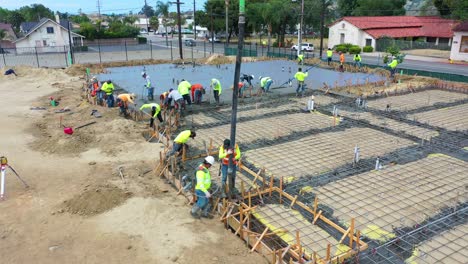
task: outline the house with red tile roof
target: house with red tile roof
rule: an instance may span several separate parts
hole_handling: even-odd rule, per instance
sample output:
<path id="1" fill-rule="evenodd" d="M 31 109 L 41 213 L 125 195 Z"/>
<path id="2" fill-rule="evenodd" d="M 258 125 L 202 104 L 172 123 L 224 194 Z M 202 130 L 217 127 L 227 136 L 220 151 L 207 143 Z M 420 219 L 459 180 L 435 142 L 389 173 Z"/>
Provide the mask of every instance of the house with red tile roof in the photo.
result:
<path id="1" fill-rule="evenodd" d="M 383 37 L 389 37 L 396 39 L 411 41 L 419 41 L 432 43 L 435 45 L 441 45 L 450 46 L 452 38 L 454 33 L 452 29 L 459 23 L 454 20 L 431 16 L 365 16 L 363 17 L 344 17 L 336 21 L 329 26 L 329 30 L 328 47 L 332 48 L 336 45 L 345 43 L 349 43 L 363 47 L 366 46 L 372 46 L 376 51 L 376 46 L 377 40 Z"/>
<path id="2" fill-rule="evenodd" d="M 452 44 L 450 57 L 452 60 L 461 61 L 468 61 L 468 21 L 459 24 L 452 29 L 454 33 Z"/>

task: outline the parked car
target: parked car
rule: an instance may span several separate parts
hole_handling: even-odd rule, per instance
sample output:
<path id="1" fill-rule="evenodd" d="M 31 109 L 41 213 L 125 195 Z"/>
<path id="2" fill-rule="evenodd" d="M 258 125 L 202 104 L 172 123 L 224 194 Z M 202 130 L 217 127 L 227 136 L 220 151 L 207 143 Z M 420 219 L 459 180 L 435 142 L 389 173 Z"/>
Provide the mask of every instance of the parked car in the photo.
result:
<path id="1" fill-rule="evenodd" d="M 220 42 L 219 37 L 218 39 L 215 35 L 212 39 L 211 36 L 208 40 L 210 43 L 214 40 L 215 43 L 219 43 Z"/>
<path id="2" fill-rule="evenodd" d="M 196 46 L 196 44 L 195 40 L 190 38 L 191 39 L 185 39 L 185 46 Z"/>
<path id="3" fill-rule="evenodd" d="M 313 44 L 309 43 L 301 43 L 301 50 L 303 51 L 310 52 L 314 51 L 314 47 Z M 296 51 L 298 50 L 298 46 L 297 45 L 293 45 L 291 48 L 291 50 Z"/>
<path id="4" fill-rule="evenodd" d="M 148 31 L 145 29 L 141 29 L 140 32 L 140 34 L 148 34 Z"/>

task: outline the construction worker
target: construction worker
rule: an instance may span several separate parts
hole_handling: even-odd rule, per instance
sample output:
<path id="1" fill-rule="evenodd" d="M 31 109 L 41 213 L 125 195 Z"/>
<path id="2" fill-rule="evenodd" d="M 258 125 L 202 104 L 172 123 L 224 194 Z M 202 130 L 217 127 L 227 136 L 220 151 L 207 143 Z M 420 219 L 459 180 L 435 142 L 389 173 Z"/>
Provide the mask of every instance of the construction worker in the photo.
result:
<path id="1" fill-rule="evenodd" d="M 117 103 L 120 108 L 120 115 L 128 116 L 128 103 L 132 103 L 132 104 L 136 105 L 134 101 L 136 97 L 136 95 L 132 93 L 133 94 L 129 94 L 125 93 L 123 94 L 119 94 L 117 97 Z"/>
<path id="2" fill-rule="evenodd" d="M 195 173 L 196 179 L 195 194 L 197 198 L 197 202 L 193 205 L 191 211 L 191 215 L 195 218 L 199 219 L 201 217 L 212 218 L 209 212 L 210 208 L 209 203 L 209 199 L 211 196 L 210 190 L 211 186 L 211 176 L 209 170 L 215 162 L 215 158 L 211 156 L 207 156 L 204 160 L 198 167 Z"/>
<path id="3" fill-rule="evenodd" d="M 354 62 L 354 66 L 357 66 L 359 68 L 361 67 L 361 63 L 362 59 L 359 53 L 356 53 L 353 58 Z"/>
<path id="4" fill-rule="evenodd" d="M 169 93 L 166 98 L 165 101 L 164 105 L 168 107 L 171 105 L 172 100 L 174 100 L 174 106 L 176 109 L 177 110 L 182 110 L 182 108 L 185 108 L 185 103 L 183 98 L 178 91 L 171 88 L 169 91 Z"/>
<path id="5" fill-rule="evenodd" d="M 191 86 L 191 91 L 192 101 L 196 104 L 201 104 L 202 99 L 203 95 L 205 92 L 203 85 L 197 83 Z"/>
<path id="6" fill-rule="evenodd" d="M 169 91 L 165 91 L 167 92 L 164 92 L 160 95 L 159 99 L 160 97 L 160 102 L 163 106 L 164 104 L 166 99 L 169 94 Z"/>
<path id="7" fill-rule="evenodd" d="M 247 74 L 242 74 L 242 77 L 241 75 L 240 80 L 243 84 L 241 89 L 239 85 L 239 97 L 245 97 L 244 92 L 248 87 L 248 89 L 252 89 L 253 87 L 252 82 L 256 76 Z M 244 84 L 247 82 L 248 86 Z"/>
<path id="8" fill-rule="evenodd" d="M 154 119 L 157 118 L 158 118 L 159 122 L 163 124 L 163 120 L 161 112 L 161 107 L 159 104 L 155 103 L 150 103 L 148 104 L 144 104 L 140 107 L 140 111 L 142 111 L 149 108 L 151 109 L 150 127 L 152 128 L 154 124 Z"/>
<path id="9" fill-rule="evenodd" d="M 339 68 L 341 72 L 344 72 L 344 69 L 345 57 L 344 53 L 340 51 L 339 53 L 340 55 L 340 68 Z"/>
<path id="10" fill-rule="evenodd" d="M 304 82 L 306 77 L 308 77 L 308 73 L 303 73 L 301 68 L 299 68 L 297 73 L 294 76 L 298 83 L 296 91 L 296 96 L 299 96 L 299 92 L 300 90 L 303 98 L 305 91 L 305 86 Z"/>
<path id="11" fill-rule="evenodd" d="M 190 138 L 194 139 L 196 136 L 196 132 L 192 130 L 184 130 L 174 139 L 173 146 L 172 150 L 167 154 L 167 157 L 174 155 L 177 152 L 179 152 L 184 148 L 188 146 L 186 144 L 188 140 Z"/>
<path id="12" fill-rule="evenodd" d="M 301 53 L 297 55 L 298 63 L 299 64 L 303 64 L 304 59 L 304 55 Z"/>
<path id="13" fill-rule="evenodd" d="M 332 60 L 333 52 L 331 48 L 328 48 L 327 53 L 327 64 L 330 65 L 330 63 Z"/>
<path id="14" fill-rule="evenodd" d="M 102 85 L 101 90 L 102 91 L 106 94 L 106 98 L 107 106 L 110 107 L 114 107 L 114 99 L 113 92 L 115 88 L 111 80 L 108 80 Z"/>
<path id="15" fill-rule="evenodd" d="M 237 143 L 234 148 L 230 148 L 231 142 L 229 139 L 225 139 L 222 146 L 220 147 L 219 152 L 219 158 L 222 164 L 221 166 L 222 182 L 222 192 L 224 197 L 225 195 L 225 187 L 229 170 L 229 159 L 231 158 L 234 165 L 238 166 L 238 161 L 240 160 L 241 156 L 241 152 Z M 236 179 L 232 179 L 233 184 L 231 185 L 234 186 L 235 180 Z"/>
<path id="16" fill-rule="evenodd" d="M 398 61 L 396 57 L 394 56 L 392 56 L 392 61 L 388 64 L 387 65 L 390 69 L 390 77 L 394 77 L 394 76 L 396 72 L 396 68 L 398 64 Z"/>
<path id="17" fill-rule="evenodd" d="M 144 88 L 145 87 L 147 91 L 147 99 L 152 101 L 153 99 L 154 101 L 154 87 L 151 86 L 151 81 L 149 75 L 145 72 L 140 73 L 145 80 Z"/>
<path id="18" fill-rule="evenodd" d="M 182 79 L 178 86 L 178 91 L 183 98 L 187 103 L 189 105 L 191 105 L 191 99 L 189 93 L 192 85 L 187 81 L 183 79 Z"/>
<path id="19" fill-rule="evenodd" d="M 219 95 L 220 96 L 222 92 L 222 89 L 220 81 L 217 79 L 212 78 L 211 81 L 210 87 L 213 89 L 214 93 L 215 100 L 217 105 L 219 105 L 220 101 Z"/>
<path id="20" fill-rule="evenodd" d="M 270 87 L 273 82 L 273 80 L 269 77 L 264 77 L 260 76 L 259 78 L 260 82 L 260 86 L 263 92 L 264 92 L 268 93 Z"/>

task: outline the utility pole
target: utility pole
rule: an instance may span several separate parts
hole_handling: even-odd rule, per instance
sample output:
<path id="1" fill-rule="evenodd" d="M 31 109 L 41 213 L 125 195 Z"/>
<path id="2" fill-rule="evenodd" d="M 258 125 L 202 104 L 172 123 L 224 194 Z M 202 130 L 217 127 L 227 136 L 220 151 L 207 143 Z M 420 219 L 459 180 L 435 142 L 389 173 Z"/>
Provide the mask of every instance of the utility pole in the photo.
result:
<path id="1" fill-rule="evenodd" d="M 303 26 L 304 8 L 304 0 L 302 0 L 301 3 L 301 14 L 299 30 L 298 35 L 298 46 L 297 55 L 299 56 L 302 50 L 302 36 Z"/>
<path id="2" fill-rule="evenodd" d="M 229 13 L 229 0 L 225 0 L 225 20 L 226 34 L 225 32 L 226 36 L 226 44 L 225 42 L 226 47 L 228 46 L 229 42 L 228 34 L 229 26 L 228 27 L 229 22 L 228 15 L 229 17 L 228 11 Z"/>
<path id="3" fill-rule="evenodd" d="M 101 27 L 101 22 L 102 24 L 101 17 L 101 4 L 100 0 L 97 0 L 98 16 L 99 20 L 99 24 L 98 31 L 100 31 Z"/>
<path id="4" fill-rule="evenodd" d="M 234 77 L 233 91 L 232 102 L 231 127 L 230 142 L 231 140 L 231 148 L 235 150 L 236 140 L 236 130 L 237 114 L 238 92 L 239 88 L 238 86 L 240 75 L 244 37 L 245 23 L 245 0 L 239 0 L 239 19 L 238 24 L 239 28 L 238 45 L 235 68 Z M 235 185 L 236 170 L 236 166 L 230 158 L 229 160 L 229 167 L 231 170 L 231 174 L 227 176 L 229 176 L 229 186 L 230 196 L 232 197 L 234 193 Z"/>
<path id="5" fill-rule="evenodd" d="M 320 49 L 319 56 L 321 60 L 323 52 L 323 47 L 324 31 L 325 13 L 326 11 L 325 0 L 322 0 L 322 4 L 321 21 L 320 38 Z"/>
<path id="6" fill-rule="evenodd" d="M 211 10 L 210 14 L 211 30 L 211 38 L 212 50 L 212 54 L 214 54 L 214 33 L 213 18 L 213 12 L 211 7 L 210 11 Z"/>
<path id="7" fill-rule="evenodd" d="M 178 33 L 178 37 L 179 49 L 180 59 L 183 60 L 182 40 L 181 29 L 181 18 L 180 5 L 184 3 L 179 0 L 175 1 L 177 2 L 170 2 L 177 5 L 177 15 Z"/>
<path id="8" fill-rule="evenodd" d="M 71 31 L 70 22 L 71 21 L 67 20 L 68 23 L 67 24 L 68 33 L 69 43 L 70 61 L 71 59 L 70 63 L 71 65 L 74 64 L 73 54 L 72 45 Z"/>
<path id="9" fill-rule="evenodd" d="M 197 35 L 197 30 L 195 17 L 196 9 L 196 1 L 194 0 L 193 3 L 193 18 L 194 34 L 194 38 L 196 41 Z"/>

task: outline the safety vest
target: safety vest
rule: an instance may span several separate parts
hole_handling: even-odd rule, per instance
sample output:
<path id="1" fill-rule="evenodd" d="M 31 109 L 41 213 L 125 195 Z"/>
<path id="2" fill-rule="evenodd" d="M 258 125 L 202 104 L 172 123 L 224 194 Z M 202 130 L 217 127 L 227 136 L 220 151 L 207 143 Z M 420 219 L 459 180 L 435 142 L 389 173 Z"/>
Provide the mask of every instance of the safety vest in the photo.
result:
<path id="1" fill-rule="evenodd" d="M 216 79 L 212 79 L 211 82 L 213 89 L 213 90 L 217 90 L 219 93 L 220 96 L 222 89 L 222 88 L 219 80 Z"/>
<path id="2" fill-rule="evenodd" d="M 346 55 L 342 54 L 340 56 L 340 62 L 343 63 L 345 62 L 345 56 Z"/>
<path id="3" fill-rule="evenodd" d="M 190 130 L 184 130 L 186 131 L 182 131 L 174 140 L 174 142 L 182 144 L 185 144 L 188 140 L 190 138 L 191 132 Z"/>
<path id="4" fill-rule="evenodd" d="M 354 61 L 359 62 L 362 60 L 360 55 L 359 54 L 355 54 L 354 57 Z"/>
<path id="5" fill-rule="evenodd" d="M 227 152 L 224 148 L 224 146 L 221 146 L 219 150 L 219 159 L 221 159 L 223 165 L 228 165 L 229 163 L 229 159 L 231 156 L 231 155 L 233 156 L 232 160 L 235 165 L 237 165 L 239 158 L 240 160 L 241 154 L 238 144 L 235 145 L 235 152 L 234 150 L 233 154 L 227 154 Z"/>
<path id="6" fill-rule="evenodd" d="M 92 85 L 93 89 L 91 93 L 92 97 L 93 95 L 94 97 L 99 89 L 99 83 L 97 82 L 93 82 Z"/>
<path id="7" fill-rule="evenodd" d="M 187 81 L 183 81 L 179 84 L 178 88 L 178 92 L 182 95 L 190 94 L 189 93 L 190 88 L 191 90 L 191 84 Z"/>
<path id="8" fill-rule="evenodd" d="M 203 192 L 207 192 L 210 189 L 211 185 L 211 176 L 209 170 L 202 164 L 201 163 L 198 167 L 196 174 L 196 183 L 195 190 L 199 190 Z"/>
<path id="9" fill-rule="evenodd" d="M 101 90 L 104 91 L 107 95 L 111 95 L 113 93 L 114 89 L 115 89 L 113 84 L 112 83 L 110 84 L 106 82 L 102 85 Z"/>
<path id="10" fill-rule="evenodd" d="M 155 103 L 151 103 L 149 104 L 144 104 L 140 107 L 140 111 L 141 110 L 148 108 L 156 107 L 156 110 L 154 116 L 153 114 L 153 118 L 157 117 L 157 116 L 161 110 L 161 106 L 159 104 Z"/>
<path id="11" fill-rule="evenodd" d="M 308 73 L 301 72 L 297 72 L 294 77 L 295 78 L 299 81 L 303 82 L 308 75 Z"/>
<path id="12" fill-rule="evenodd" d="M 266 77 L 262 78 L 260 82 L 262 88 L 263 87 L 264 87 L 269 80 L 271 80 L 271 78 L 269 77 Z"/>
<path id="13" fill-rule="evenodd" d="M 397 67 L 398 63 L 397 59 L 393 59 L 391 63 L 387 65 L 392 69 L 395 69 Z"/>
<path id="14" fill-rule="evenodd" d="M 299 54 L 298 57 L 298 61 L 301 62 L 303 61 L 304 55 L 303 54 Z"/>
<path id="15" fill-rule="evenodd" d="M 333 51 L 331 50 L 327 50 L 327 54 L 328 58 L 331 58 L 333 55 Z"/>

